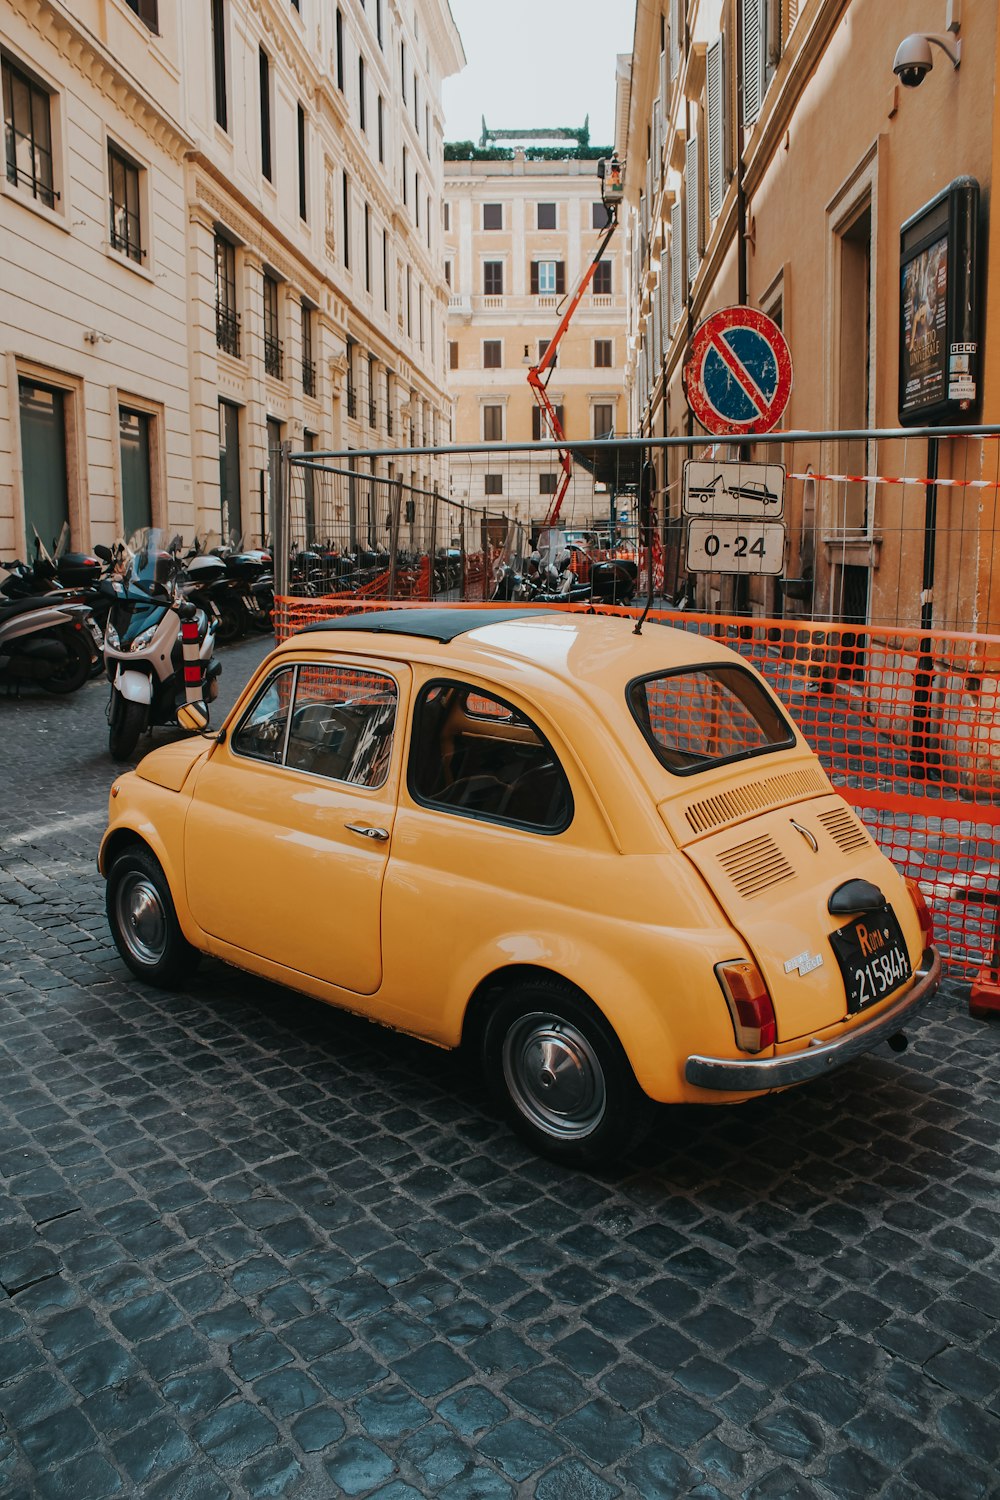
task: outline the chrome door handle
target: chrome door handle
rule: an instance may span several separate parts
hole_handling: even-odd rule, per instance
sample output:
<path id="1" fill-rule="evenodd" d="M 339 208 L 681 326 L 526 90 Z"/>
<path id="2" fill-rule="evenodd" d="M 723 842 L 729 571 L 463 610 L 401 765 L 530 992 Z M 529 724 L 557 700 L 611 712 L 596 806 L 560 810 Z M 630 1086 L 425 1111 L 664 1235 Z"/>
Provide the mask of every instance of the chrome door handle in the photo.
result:
<path id="1" fill-rule="evenodd" d="M 388 840 L 390 836 L 389 831 L 384 828 L 348 823 L 344 825 L 346 829 L 374 841 L 383 842 Z"/>

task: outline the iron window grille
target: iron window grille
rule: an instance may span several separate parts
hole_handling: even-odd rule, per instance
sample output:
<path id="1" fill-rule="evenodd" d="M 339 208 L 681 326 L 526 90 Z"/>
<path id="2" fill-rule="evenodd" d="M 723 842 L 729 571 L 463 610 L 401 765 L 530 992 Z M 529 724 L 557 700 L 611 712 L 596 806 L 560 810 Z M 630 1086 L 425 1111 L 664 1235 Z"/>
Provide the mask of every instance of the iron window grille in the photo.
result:
<path id="1" fill-rule="evenodd" d="M 302 309 L 302 386 L 304 395 L 312 397 L 316 396 L 316 367 L 313 355 L 312 322 L 312 310 L 303 304 Z"/>
<path id="2" fill-rule="evenodd" d="M 11 183 L 28 189 L 34 197 L 52 209 L 60 195 L 54 190 L 51 130 L 50 95 L 5 57 L 2 64 L 2 86 L 4 111 L 7 179 Z"/>
<path id="3" fill-rule="evenodd" d="M 215 241 L 216 273 L 216 337 L 218 346 L 235 357 L 240 357 L 240 322 L 236 307 L 235 247 L 218 235 Z"/>
<path id="4" fill-rule="evenodd" d="M 263 281 L 264 346 L 264 360 L 266 373 L 278 379 L 283 379 L 283 346 L 278 334 L 278 285 L 274 278 L 264 272 Z"/>
<path id="5" fill-rule="evenodd" d="M 146 252 L 141 245 L 141 228 L 139 194 L 139 169 L 114 146 L 109 145 L 108 156 L 110 218 L 110 241 L 113 248 L 140 264 Z"/>

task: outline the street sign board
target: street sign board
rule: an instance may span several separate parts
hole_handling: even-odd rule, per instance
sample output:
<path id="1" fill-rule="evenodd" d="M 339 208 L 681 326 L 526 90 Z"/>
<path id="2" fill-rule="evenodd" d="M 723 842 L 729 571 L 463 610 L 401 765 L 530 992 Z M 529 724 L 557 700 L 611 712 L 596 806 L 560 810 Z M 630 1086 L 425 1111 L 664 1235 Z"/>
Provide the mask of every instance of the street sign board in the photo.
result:
<path id="1" fill-rule="evenodd" d="M 785 525 L 779 521 L 761 521 L 705 517 L 692 519 L 687 524 L 687 549 L 686 564 L 689 572 L 779 575 L 784 567 Z"/>
<path id="2" fill-rule="evenodd" d="M 682 512 L 689 516 L 700 516 L 777 519 L 783 515 L 785 470 L 783 466 L 737 462 L 688 460 L 684 463 Z"/>
<path id="3" fill-rule="evenodd" d="M 712 314 L 696 328 L 684 374 L 687 399 L 692 413 L 706 430 L 715 435 L 750 435 L 770 431 L 778 423 L 786 407 L 792 387 L 792 366 L 789 348 L 777 323 L 757 309 L 735 305 Z"/>

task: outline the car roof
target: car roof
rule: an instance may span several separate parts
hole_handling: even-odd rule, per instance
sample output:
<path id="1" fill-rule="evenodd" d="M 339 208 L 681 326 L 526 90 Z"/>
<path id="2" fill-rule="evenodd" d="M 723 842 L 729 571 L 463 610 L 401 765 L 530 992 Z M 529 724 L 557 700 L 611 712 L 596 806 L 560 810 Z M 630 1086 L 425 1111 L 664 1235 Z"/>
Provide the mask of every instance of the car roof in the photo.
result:
<path id="1" fill-rule="evenodd" d="M 377 611 L 341 616 L 307 626 L 300 634 L 341 630 L 408 635 L 447 643 L 484 625 L 501 623 L 522 618 L 558 612 L 533 609 L 514 609 L 500 610 L 485 607 L 471 608 L 410 609 Z"/>

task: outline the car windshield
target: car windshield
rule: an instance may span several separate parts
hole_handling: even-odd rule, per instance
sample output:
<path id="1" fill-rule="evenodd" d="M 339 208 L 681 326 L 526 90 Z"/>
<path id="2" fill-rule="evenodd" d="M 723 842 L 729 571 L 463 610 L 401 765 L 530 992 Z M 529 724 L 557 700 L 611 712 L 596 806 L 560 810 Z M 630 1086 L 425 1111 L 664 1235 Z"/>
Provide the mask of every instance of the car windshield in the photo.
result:
<path id="1" fill-rule="evenodd" d="M 705 665 L 666 672 L 634 680 L 627 688 L 627 699 L 631 712 L 660 763 L 676 775 L 688 775 L 718 765 L 794 746 L 794 732 L 769 694 L 751 674 L 739 665 Z"/>

